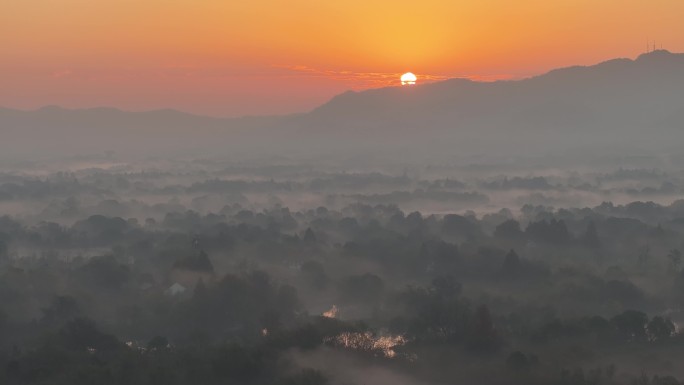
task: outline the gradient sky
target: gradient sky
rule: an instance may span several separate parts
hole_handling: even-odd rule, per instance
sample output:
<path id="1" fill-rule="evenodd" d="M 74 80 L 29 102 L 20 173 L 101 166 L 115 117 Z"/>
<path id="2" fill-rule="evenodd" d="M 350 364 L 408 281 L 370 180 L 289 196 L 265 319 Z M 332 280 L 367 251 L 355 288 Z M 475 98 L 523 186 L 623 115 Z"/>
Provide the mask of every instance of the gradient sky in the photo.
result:
<path id="1" fill-rule="evenodd" d="M 684 0 L 483 0 L 473 1 L 451 0 L 393 1 L 355 0 L 339 1 L 303 0 L 1 0 L 0 13 L 0 106 L 31 109 L 46 105 L 81 107 L 110 106 L 131 110 L 174 108 L 195 113 L 224 116 L 305 112 L 343 91 L 398 84 L 399 74 L 410 70 L 422 78 L 469 77 L 487 79 L 531 76 L 560 66 L 591 64 L 614 57 L 634 57 L 643 52 L 648 38 L 674 52 L 684 51 Z"/>

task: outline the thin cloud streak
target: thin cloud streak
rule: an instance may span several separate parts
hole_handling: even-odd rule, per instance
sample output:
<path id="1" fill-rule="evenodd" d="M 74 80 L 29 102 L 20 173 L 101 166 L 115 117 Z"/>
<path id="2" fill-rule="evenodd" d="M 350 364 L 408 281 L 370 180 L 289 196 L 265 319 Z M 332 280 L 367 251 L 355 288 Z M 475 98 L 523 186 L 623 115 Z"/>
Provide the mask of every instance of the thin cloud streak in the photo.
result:
<path id="1" fill-rule="evenodd" d="M 105 69 L 99 69 L 87 68 L 54 70 L 47 73 L 49 77 L 60 79 L 98 81 L 136 79 L 185 79 L 194 78 L 233 79 L 237 77 L 257 79 L 298 79 L 302 78 L 319 79 L 344 83 L 348 86 L 357 89 L 378 88 L 399 85 L 402 73 L 384 72 L 362 72 L 319 69 L 303 65 L 274 65 L 263 68 L 253 68 L 247 72 L 244 67 L 239 69 L 217 67 L 211 68 L 189 65 L 170 65 L 161 67 L 145 68 L 139 68 L 121 67 Z M 457 78 L 487 82 L 520 78 L 519 75 L 502 74 L 486 75 L 469 75 L 455 74 L 451 75 L 416 73 L 420 83 L 428 83 Z"/>
<path id="2" fill-rule="evenodd" d="M 348 83 L 354 88 L 362 89 L 365 88 L 375 88 L 399 85 L 402 73 L 364 72 L 325 70 L 302 65 L 275 65 L 272 67 L 288 70 L 294 72 L 290 77 L 298 77 L 321 78 Z M 508 80 L 516 78 L 516 76 L 506 74 L 494 75 L 448 75 L 416 73 L 420 83 L 428 83 L 457 78 L 486 82 L 501 80 Z"/>

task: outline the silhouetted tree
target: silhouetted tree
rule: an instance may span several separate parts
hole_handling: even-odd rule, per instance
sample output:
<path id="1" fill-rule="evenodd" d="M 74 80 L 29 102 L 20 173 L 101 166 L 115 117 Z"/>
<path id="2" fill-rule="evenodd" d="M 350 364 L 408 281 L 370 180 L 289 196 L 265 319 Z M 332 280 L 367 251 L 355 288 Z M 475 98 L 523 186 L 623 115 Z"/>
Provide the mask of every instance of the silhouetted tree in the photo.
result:
<path id="1" fill-rule="evenodd" d="M 70 296 L 56 296 L 53 300 L 49 307 L 43 309 L 43 321 L 49 324 L 63 323 L 75 317 L 81 313 L 81 310 L 76 299 Z"/>
<path id="2" fill-rule="evenodd" d="M 611 318 L 611 323 L 615 326 L 620 335 L 627 341 L 645 341 L 647 336 L 646 331 L 646 325 L 648 321 L 648 317 L 642 312 L 632 310 L 628 310 Z"/>
<path id="3" fill-rule="evenodd" d="M 0 234 L 0 261 L 4 260 L 8 258 L 8 252 L 9 246 L 8 248 L 8 243 L 5 239 L 1 239 L 3 234 Z"/>
<path id="4" fill-rule="evenodd" d="M 584 234 L 582 238 L 584 245 L 590 248 L 598 248 L 602 245 L 594 222 L 590 221 L 588 224 Z"/>
<path id="5" fill-rule="evenodd" d="M 675 330 L 675 326 L 671 321 L 660 316 L 656 316 L 648 323 L 647 328 L 648 333 L 650 341 L 661 341 L 665 340 L 669 338 L 674 334 Z"/>
<path id="6" fill-rule="evenodd" d="M 118 289 L 126 282 L 130 279 L 130 271 L 128 267 L 119 263 L 111 256 L 104 256 L 100 257 L 93 257 L 83 266 L 78 270 L 77 274 L 85 284 L 92 286 L 110 289 Z"/>
<path id="7" fill-rule="evenodd" d="M 515 351 L 509 355 L 506 361 L 507 366 L 512 370 L 518 372 L 526 371 L 529 367 L 529 361 L 527 356 L 523 353 L 519 351 Z"/>
<path id="8" fill-rule="evenodd" d="M 438 298 L 442 299 L 451 300 L 457 298 L 460 293 L 462 289 L 462 285 L 456 281 L 455 277 L 448 275 L 440 276 L 433 279 L 432 284 L 432 288 L 434 295 Z"/>
<path id="9" fill-rule="evenodd" d="M 309 227 L 305 232 L 303 239 L 304 242 L 310 244 L 315 244 L 317 240 L 317 238 L 313 230 Z"/>
<path id="10" fill-rule="evenodd" d="M 638 252 L 637 261 L 637 265 L 642 268 L 646 266 L 649 262 L 651 258 L 650 251 L 650 247 L 648 246 L 644 246 L 639 248 Z"/>
<path id="11" fill-rule="evenodd" d="M 500 224 L 496 227 L 494 232 L 494 236 L 498 238 L 514 240 L 521 239 L 524 235 L 519 222 L 511 219 L 504 222 Z"/>
<path id="12" fill-rule="evenodd" d="M 673 249 L 669 251 L 667 256 L 670 262 L 670 265 L 673 270 L 678 271 L 682 261 L 682 253 L 677 249 Z"/>
<path id="13" fill-rule="evenodd" d="M 542 220 L 542 221 L 530 223 L 526 229 L 525 232 L 531 239 L 552 244 L 565 244 L 569 242 L 571 238 L 570 234 L 564 221 L 562 220 L 551 219 L 550 221 Z"/>
<path id="14" fill-rule="evenodd" d="M 521 262 L 520 258 L 516 252 L 512 248 L 506 255 L 502 267 L 502 273 L 506 276 L 513 276 L 519 273 L 521 268 Z"/>
<path id="15" fill-rule="evenodd" d="M 342 286 L 342 292 L 343 296 L 346 301 L 357 301 L 374 303 L 378 301 L 383 293 L 384 289 L 384 283 L 382 279 L 376 275 L 371 273 L 367 273 L 359 276 L 352 276 L 346 279 Z"/>
<path id="16" fill-rule="evenodd" d="M 166 348 L 169 344 L 168 340 L 164 337 L 160 336 L 155 336 L 148 342 L 147 349 L 152 351 L 166 349 Z"/>
<path id="17" fill-rule="evenodd" d="M 302 274 L 307 282 L 314 288 L 320 290 L 324 289 L 327 287 L 329 279 L 322 264 L 316 261 L 308 261 L 302 264 L 301 269 Z"/>
<path id="18" fill-rule="evenodd" d="M 210 260 L 207 254 L 204 250 L 200 250 L 197 255 L 193 256 L 189 256 L 179 260 L 174 264 L 174 268 L 183 269 L 191 271 L 213 273 L 214 269 L 213 265 Z"/>
<path id="19" fill-rule="evenodd" d="M 468 345 L 472 350 L 480 352 L 491 352 L 495 351 L 500 347 L 501 343 L 500 337 L 496 331 L 493 322 L 491 314 L 487 306 L 481 305 L 477 310 L 475 314 L 472 329 L 469 333 L 469 340 Z"/>
<path id="20" fill-rule="evenodd" d="M 112 350 L 121 346 L 114 336 L 104 333 L 97 329 L 96 325 L 92 320 L 85 318 L 77 318 L 67 323 L 60 331 L 59 335 L 64 346 L 69 349 L 84 351 L 89 348 L 100 350 Z"/>

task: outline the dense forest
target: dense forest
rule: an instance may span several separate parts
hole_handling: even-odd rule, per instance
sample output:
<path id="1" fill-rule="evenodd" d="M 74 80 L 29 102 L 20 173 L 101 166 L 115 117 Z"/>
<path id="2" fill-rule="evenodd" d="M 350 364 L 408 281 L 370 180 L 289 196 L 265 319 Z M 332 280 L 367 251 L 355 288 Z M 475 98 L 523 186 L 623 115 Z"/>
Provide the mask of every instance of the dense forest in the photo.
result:
<path id="1" fill-rule="evenodd" d="M 360 172 L 291 165 L 250 167 L 212 163 L 190 162 L 180 165 L 125 166 L 113 165 L 37 173 L 29 167 L 0 177 L 0 384 L 441 384 L 474 382 L 488 384 L 679 384 L 684 375 L 678 363 L 684 355 L 684 337 L 678 329 L 684 320 L 684 201 L 676 200 L 684 185 L 680 172 L 650 168 L 613 168 L 583 173 L 517 173 L 508 169 L 452 168 L 441 166 Z"/>

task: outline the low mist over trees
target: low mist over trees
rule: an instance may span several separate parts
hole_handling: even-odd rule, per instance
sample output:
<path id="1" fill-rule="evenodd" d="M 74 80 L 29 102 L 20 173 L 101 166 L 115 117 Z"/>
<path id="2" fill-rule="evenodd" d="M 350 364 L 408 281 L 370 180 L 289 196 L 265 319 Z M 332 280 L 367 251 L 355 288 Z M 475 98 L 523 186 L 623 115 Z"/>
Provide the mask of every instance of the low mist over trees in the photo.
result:
<path id="1" fill-rule="evenodd" d="M 684 346 L 679 327 L 682 321 L 684 206 L 677 196 L 684 186 L 679 172 L 640 169 L 532 176 L 502 176 L 502 169 L 472 173 L 461 167 L 446 168 L 460 178 L 448 177 L 427 167 L 366 172 L 344 172 L 301 165 L 239 167 L 220 161 L 206 162 L 197 173 L 192 162 L 153 168 L 146 164 L 35 175 L 28 171 L 0 174 L 0 312 L 0 382 L 11 384 L 229 384 L 362 384 L 371 377 L 379 383 L 438 384 L 458 382 L 592 384 L 677 384 L 684 376 L 677 364 Z M 562 205 L 538 204 L 538 193 Z M 667 183 L 667 192 L 651 188 Z"/>

